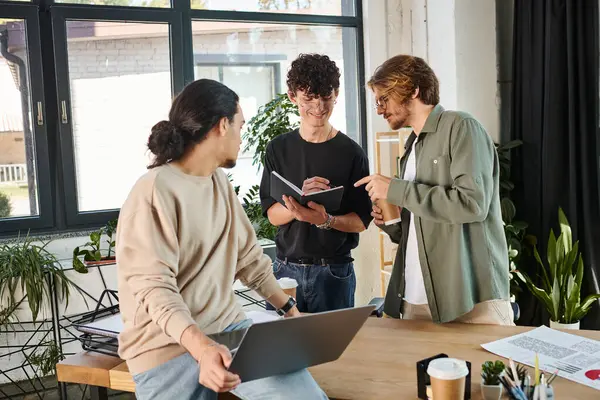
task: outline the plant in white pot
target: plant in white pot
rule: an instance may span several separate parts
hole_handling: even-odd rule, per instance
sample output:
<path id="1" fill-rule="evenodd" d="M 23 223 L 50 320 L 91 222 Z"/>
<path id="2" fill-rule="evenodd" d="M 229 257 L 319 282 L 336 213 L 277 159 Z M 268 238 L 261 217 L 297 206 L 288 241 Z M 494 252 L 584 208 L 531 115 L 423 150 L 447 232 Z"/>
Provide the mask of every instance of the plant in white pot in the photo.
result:
<path id="1" fill-rule="evenodd" d="M 481 392 L 484 400 L 498 400 L 501 398 L 503 389 L 500 378 L 506 368 L 502 361 L 497 360 L 496 362 L 487 361 L 482 364 L 482 371 L 481 375 L 482 379 L 481 386 Z"/>
<path id="2" fill-rule="evenodd" d="M 594 302 L 600 298 L 600 294 L 591 294 L 581 301 L 581 289 L 584 271 L 583 259 L 579 251 L 579 241 L 573 244 L 571 228 L 563 210 L 559 208 L 560 235 L 557 239 L 552 229 L 550 233 L 547 248 L 547 268 L 543 263 L 536 247 L 534 247 L 534 256 L 541 269 L 540 279 L 541 283 L 539 288 L 524 271 L 517 271 L 517 275 L 524 281 L 531 292 L 546 308 L 550 316 L 550 327 L 562 329 L 579 329 L 580 320 L 588 313 Z"/>

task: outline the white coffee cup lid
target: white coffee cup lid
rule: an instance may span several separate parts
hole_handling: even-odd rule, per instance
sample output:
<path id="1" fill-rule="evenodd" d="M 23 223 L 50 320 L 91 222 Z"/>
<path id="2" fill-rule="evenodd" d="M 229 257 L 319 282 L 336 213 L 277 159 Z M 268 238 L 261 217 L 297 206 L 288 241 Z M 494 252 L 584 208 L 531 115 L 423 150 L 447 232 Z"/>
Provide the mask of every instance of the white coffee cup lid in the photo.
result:
<path id="1" fill-rule="evenodd" d="M 465 361 L 452 358 L 439 358 L 431 361 L 428 365 L 427 373 L 431 377 L 444 380 L 452 380 L 464 377 L 468 375 L 468 369 Z"/>
<path id="2" fill-rule="evenodd" d="M 286 277 L 285 277 L 278 279 L 279 286 L 283 289 L 289 289 L 297 287 L 298 285 L 297 281 L 294 279 Z"/>

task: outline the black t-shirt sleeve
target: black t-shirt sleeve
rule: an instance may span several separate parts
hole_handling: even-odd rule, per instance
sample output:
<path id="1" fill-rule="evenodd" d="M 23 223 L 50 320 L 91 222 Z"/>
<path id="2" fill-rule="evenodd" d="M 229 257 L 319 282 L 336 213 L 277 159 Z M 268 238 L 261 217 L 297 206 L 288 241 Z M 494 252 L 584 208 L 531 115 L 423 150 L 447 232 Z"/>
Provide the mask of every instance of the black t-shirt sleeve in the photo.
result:
<path id="1" fill-rule="evenodd" d="M 275 170 L 275 163 L 274 156 L 272 148 L 272 143 L 269 143 L 266 148 L 264 164 L 263 173 L 261 181 L 259 193 L 263 215 L 263 216 L 267 217 L 267 213 L 268 209 L 274 205 L 277 201 L 271 197 L 270 192 L 270 180 L 271 172 Z"/>
<path id="2" fill-rule="evenodd" d="M 372 205 L 368 192 L 365 190 L 365 186 L 354 187 L 354 183 L 367 176 L 370 175 L 368 160 L 362 149 L 361 149 L 359 154 L 355 157 L 352 169 L 351 177 L 349 198 L 350 202 L 350 207 L 360 218 L 367 229 L 373 218 L 371 215 Z"/>

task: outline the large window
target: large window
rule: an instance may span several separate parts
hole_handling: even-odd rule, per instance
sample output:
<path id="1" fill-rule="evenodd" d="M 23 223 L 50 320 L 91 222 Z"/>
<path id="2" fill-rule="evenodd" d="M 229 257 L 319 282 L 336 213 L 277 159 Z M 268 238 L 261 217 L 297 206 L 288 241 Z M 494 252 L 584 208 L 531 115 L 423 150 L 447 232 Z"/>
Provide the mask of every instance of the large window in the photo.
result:
<path id="1" fill-rule="evenodd" d="M 0 235 L 92 227 L 115 217 L 133 184 L 145 172 L 150 159 L 146 146 L 151 127 L 167 116 L 172 99 L 188 82 L 201 78 L 217 79 L 237 92 L 247 120 L 251 119 L 264 104 L 286 90 L 285 78 L 290 64 L 300 53 L 315 52 L 327 54 L 337 63 L 343 75 L 340 97 L 332 118 L 335 126 L 364 146 L 365 136 L 361 4 L 360 0 L 81 0 L 27 1 L 0 0 Z M 231 171 L 235 185 L 241 186 L 241 196 L 260 179 L 260 171 L 252 164 L 252 152 L 240 153 L 238 165 Z"/>

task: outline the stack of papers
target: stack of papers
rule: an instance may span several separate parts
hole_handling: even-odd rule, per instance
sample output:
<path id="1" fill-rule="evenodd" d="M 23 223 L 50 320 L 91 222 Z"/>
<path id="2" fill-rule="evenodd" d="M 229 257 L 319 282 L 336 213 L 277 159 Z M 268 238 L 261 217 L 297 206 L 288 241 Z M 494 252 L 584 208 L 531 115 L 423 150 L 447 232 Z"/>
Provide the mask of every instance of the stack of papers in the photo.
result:
<path id="1" fill-rule="evenodd" d="M 542 326 L 528 332 L 516 335 L 493 342 L 480 345 L 486 350 L 499 356 L 512 359 L 516 362 L 533 367 L 535 363 L 535 355 L 539 355 L 539 367 L 549 375 L 558 370 L 558 376 L 600 390 L 600 341 L 593 340 Z"/>
<path id="2" fill-rule="evenodd" d="M 123 330 L 123 325 L 120 314 L 120 313 L 96 321 L 80 325 L 76 325 L 76 329 L 82 332 L 107 337 L 118 338 L 119 333 Z M 262 323 L 277 320 L 283 318 L 273 311 L 268 311 L 247 311 L 246 314 L 247 318 L 252 319 L 254 324 Z"/>

